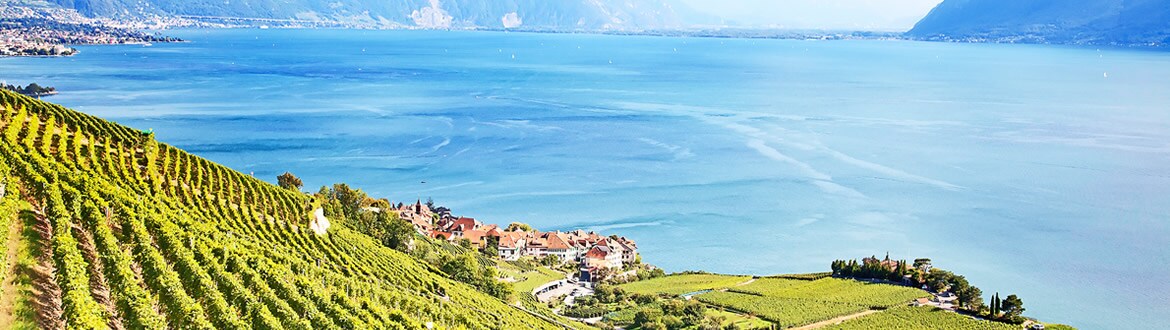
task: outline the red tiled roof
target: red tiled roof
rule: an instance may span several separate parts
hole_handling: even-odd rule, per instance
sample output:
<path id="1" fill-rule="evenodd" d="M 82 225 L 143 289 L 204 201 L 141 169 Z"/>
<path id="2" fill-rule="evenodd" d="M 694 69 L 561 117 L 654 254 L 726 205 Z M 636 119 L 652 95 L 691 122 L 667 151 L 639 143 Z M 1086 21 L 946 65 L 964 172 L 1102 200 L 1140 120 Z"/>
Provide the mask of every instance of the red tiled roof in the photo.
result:
<path id="1" fill-rule="evenodd" d="M 547 242 L 547 247 L 550 249 L 569 249 L 570 247 L 559 234 L 553 233 L 549 233 L 546 238 Z"/>
<path id="2" fill-rule="evenodd" d="M 479 222 L 472 218 L 465 217 L 461 217 L 450 223 L 448 228 L 455 230 L 471 230 L 475 229 L 479 226 Z"/>
<path id="3" fill-rule="evenodd" d="M 462 237 L 467 239 L 474 243 L 482 241 L 483 237 L 487 236 L 487 232 L 480 230 L 464 230 L 462 236 Z"/>
<path id="4" fill-rule="evenodd" d="M 586 253 L 587 258 L 603 259 L 610 253 L 610 249 L 605 246 L 595 246 Z"/>

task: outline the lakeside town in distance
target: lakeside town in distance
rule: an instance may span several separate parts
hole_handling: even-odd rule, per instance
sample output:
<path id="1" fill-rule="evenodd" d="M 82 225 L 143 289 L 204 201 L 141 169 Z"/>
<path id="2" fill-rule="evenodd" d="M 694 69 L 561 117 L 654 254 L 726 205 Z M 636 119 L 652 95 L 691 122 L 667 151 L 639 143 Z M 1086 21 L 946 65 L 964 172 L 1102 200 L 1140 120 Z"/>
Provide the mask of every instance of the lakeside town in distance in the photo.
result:
<path id="1" fill-rule="evenodd" d="M 88 18 L 73 10 L 47 6 L 31 7 L 0 4 L 0 56 L 68 56 L 76 54 L 77 50 L 68 45 L 103 44 L 139 44 L 148 45 L 152 43 L 182 41 L 181 39 L 152 34 L 140 31 L 144 29 L 162 29 L 174 24 L 186 24 L 180 19 L 161 19 L 155 22 L 133 21 L 118 21 Z"/>

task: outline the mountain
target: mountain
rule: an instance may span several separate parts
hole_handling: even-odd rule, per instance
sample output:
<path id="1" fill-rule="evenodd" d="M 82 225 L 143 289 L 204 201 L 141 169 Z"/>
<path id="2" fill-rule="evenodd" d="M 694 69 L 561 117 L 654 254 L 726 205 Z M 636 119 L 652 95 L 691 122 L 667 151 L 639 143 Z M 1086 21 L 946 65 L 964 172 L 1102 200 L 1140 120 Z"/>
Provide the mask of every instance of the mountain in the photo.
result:
<path id="1" fill-rule="evenodd" d="M 1092 0 L 1072 1 L 1050 0 L 944 0 L 906 34 L 911 37 L 923 39 L 948 40 L 981 40 L 1015 42 L 1124 45 L 1164 45 L 1170 43 L 1170 0 Z"/>
<path id="2" fill-rule="evenodd" d="M 510 0 L 490 1 L 468 0 L 411 0 L 389 1 L 366 0 L 93 0 L 49 0 L 63 7 L 73 9 L 91 17 L 130 18 L 182 16 L 196 16 L 262 19 L 290 19 L 335 22 L 351 25 L 378 27 L 462 28 L 466 27 L 548 29 L 570 30 L 577 29 L 592 30 L 666 28 L 679 27 L 682 23 L 676 9 L 683 5 L 675 0 Z"/>
<path id="3" fill-rule="evenodd" d="M 344 216 L 328 215 L 339 224 L 329 226 L 324 218 L 336 203 L 289 189 L 281 188 L 154 140 L 155 135 L 0 89 L 0 228 L 4 238 L 0 298 L 4 308 L 0 329 L 425 329 L 562 329 L 561 321 L 529 297 L 521 296 L 515 306 L 472 285 L 456 273 L 478 270 L 474 256 L 464 253 L 440 269 L 412 254 L 403 253 L 345 225 Z M 445 251 L 431 252 L 424 258 L 449 259 Z M 363 198 L 347 189 L 345 196 Z M 420 236 L 416 244 L 429 242 Z"/>

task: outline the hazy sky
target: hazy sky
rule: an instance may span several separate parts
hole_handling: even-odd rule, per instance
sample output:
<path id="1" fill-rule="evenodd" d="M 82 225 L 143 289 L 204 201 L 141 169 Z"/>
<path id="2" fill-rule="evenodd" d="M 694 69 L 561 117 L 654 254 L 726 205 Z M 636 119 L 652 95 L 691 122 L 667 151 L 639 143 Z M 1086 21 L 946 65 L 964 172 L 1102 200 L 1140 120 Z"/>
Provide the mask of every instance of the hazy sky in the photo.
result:
<path id="1" fill-rule="evenodd" d="M 942 0 L 681 0 L 699 11 L 743 24 L 758 25 L 772 25 L 785 28 L 891 30 L 904 31 L 910 28 Z"/>

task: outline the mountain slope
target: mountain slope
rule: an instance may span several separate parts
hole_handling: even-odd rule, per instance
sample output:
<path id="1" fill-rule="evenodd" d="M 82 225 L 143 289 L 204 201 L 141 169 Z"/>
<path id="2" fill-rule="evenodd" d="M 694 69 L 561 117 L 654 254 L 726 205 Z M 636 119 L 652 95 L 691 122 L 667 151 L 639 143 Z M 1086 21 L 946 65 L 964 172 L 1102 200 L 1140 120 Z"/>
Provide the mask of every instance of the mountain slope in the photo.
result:
<path id="1" fill-rule="evenodd" d="M 556 329 L 561 327 L 520 310 L 464 284 L 447 279 L 438 270 L 337 224 L 321 235 L 309 230 L 314 202 L 306 195 L 277 187 L 153 140 L 153 135 L 57 106 L 0 90 L 2 142 L 0 148 L 0 196 L 5 202 L 22 200 L 23 209 L 0 208 L 5 219 L 28 219 L 28 223 L 5 221 L 27 234 L 17 245 L 39 246 L 45 253 L 35 256 L 36 267 L 8 267 L 21 277 L 34 279 L 30 289 L 3 291 L 4 301 L 35 301 L 40 328 L 95 329 L 99 328 L 268 329 L 411 329 L 423 327 L 485 329 Z M 37 269 L 47 269 L 39 276 L 30 273 Z"/>
<path id="2" fill-rule="evenodd" d="M 676 27 L 681 24 L 674 7 L 680 5 L 673 0 L 568 0 L 564 1 L 526 0 L 479 1 L 475 0 L 413 0 L 391 1 L 355 0 L 151 0 L 49 0 L 66 8 L 73 8 L 88 16 L 117 17 L 173 16 L 178 15 L 326 21 L 382 27 L 410 27 L 439 28 L 456 27 L 570 29 L 630 29 Z"/>
<path id="3" fill-rule="evenodd" d="M 1050 43 L 1108 44 L 1130 45 L 1170 43 L 1170 0 L 1087 0 L 1073 2 L 1054 0 L 946 0 L 937 6 L 911 30 L 906 34 L 913 37 L 931 39 L 985 39 L 995 41 L 1024 41 Z"/>

